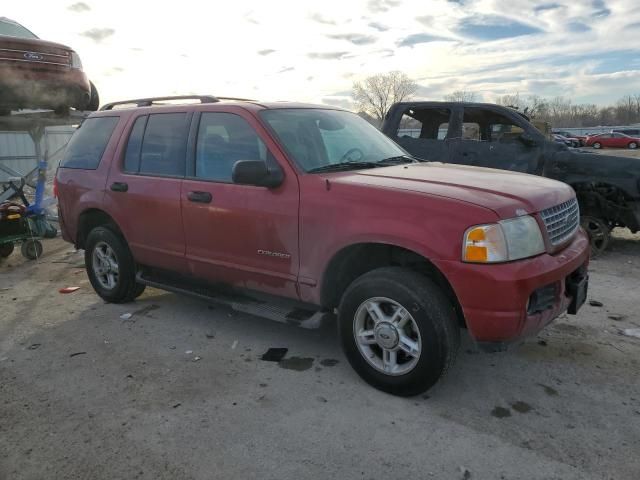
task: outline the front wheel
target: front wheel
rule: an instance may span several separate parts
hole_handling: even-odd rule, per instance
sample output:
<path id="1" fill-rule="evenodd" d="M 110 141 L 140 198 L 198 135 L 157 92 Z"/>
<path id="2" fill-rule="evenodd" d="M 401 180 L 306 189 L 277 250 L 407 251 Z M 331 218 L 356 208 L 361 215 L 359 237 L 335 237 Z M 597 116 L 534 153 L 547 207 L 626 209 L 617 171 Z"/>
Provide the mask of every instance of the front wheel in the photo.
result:
<path id="1" fill-rule="evenodd" d="M 600 218 L 589 216 L 581 216 L 581 227 L 585 230 L 589 237 L 591 248 L 591 256 L 598 256 L 606 250 L 610 241 L 610 234 L 611 230 L 606 222 Z"/>
<path id="2" fill-rule="evenodd" d="M 144 291 L 144 286 L 136 283 L 136 265 L 126 242 L 122 236 L 107 227 L 97 227 L 90 232 L 87 238 L 85 253 L 85 261 L 88 277 L 96 293 L 107 302 L 116 303 L 124 303 L 132 301 Z"/>
<path id="3" fill-rule="evenodd" d="M 596 142 L 592 144 L 592 147 L 595 149 L 600 149 L 602 145 L 600 144 L 602 143 Z"/>
<path id="4" fill-rule="evenodd" d="M 21 246 L 21 252 L 24 257 L 30 260 L 36 260 L 42 256 L 43 249 L 43 245 L 39 240 L 35 239 L 30 239 L 23 242 Z"/>
<path id="5" fill-rule="evenodd" d="M 93 83 L 94 82 L 90 82 L 90 99 L 86 109 L 89 111 L 96 111 L 99 109 L 99 105 L 100 101 L 99 96 L 97 89 Z"/>
<path id="6" fill-rule="evenodd" d="M 412 270 L 396 267 L 385 267 L 366 273 L 354 281 L 344 294 L 339 309 L 339 331 L 343 349 L 351 365 L 365 381 L 376 388 L 389 393 L 402 396 L 417 395 L 432 387 L 446 372 L 453 363 L 459 346 L 459 332 L 453 307 L 444 294 L 430 279 Z"/>
<path id="7" fill-rule="evenodd" d="M 637 149 L 638 145 L 638 143 L 636 142 L 631 142 L 628 144 L 628 148 L 631 149 Z"/>
<path id="8" fill-rule="evenodd" d="M 6 258 L 7 257 L 11 255 L 11 254 L 14 250 L 14 244 L 12 243 L 8 243 L 0 245 L 0 257 Z"/>

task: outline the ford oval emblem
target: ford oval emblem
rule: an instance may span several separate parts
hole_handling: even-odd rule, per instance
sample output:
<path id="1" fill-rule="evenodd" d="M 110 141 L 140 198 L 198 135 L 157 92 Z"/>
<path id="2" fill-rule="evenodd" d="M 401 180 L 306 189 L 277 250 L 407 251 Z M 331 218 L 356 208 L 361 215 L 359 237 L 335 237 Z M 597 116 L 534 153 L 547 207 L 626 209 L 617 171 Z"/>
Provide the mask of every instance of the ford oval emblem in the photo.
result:
<path id="1" fill-rule="evenodd" d="M 42 55 L 32 52 L 27 52 L 24 54 L 24 58 L 28 60 L 34 61 L 43 60 L 44 57 Z"/>

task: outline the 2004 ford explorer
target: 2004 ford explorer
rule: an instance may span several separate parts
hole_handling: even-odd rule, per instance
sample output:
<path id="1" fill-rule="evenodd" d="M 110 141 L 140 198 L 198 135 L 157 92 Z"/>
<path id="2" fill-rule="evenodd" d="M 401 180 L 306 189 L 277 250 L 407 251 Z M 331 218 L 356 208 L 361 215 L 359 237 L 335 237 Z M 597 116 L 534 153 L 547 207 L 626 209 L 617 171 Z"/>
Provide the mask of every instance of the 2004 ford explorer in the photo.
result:
<path id="1" fill-rule="evenodd" d="M 539 330 L 564 311 L 575 314 L 586 298 L 588 279 L 589 241 L 579 225 L 579 211 L 574 190 L 563 183 L 531 175 L 481 168 L 419 161 L 358 116 L 336 108 L 288 103 L 271 104 L 199 96 L 200 104 L 156 105 L 166 99 L 145 99 L 108 105 L 85 120 L 71 140 L 56 176 L 63 237 L 85 251 L 87 274 L 98 295 L 110 302 L 131 302 L 149 285 L 199 296 L 229 295 L 272 306 L 269 312 L 284 308 L 288 320 L 299 320 L 321 312 L 337 313 L 340 339 L 347 358 L 359 375 L 376 388 L 398 395 L 415 395 L 433 386 L 453 363 L 463 327 L 484 350 L 498 350 Z"/>

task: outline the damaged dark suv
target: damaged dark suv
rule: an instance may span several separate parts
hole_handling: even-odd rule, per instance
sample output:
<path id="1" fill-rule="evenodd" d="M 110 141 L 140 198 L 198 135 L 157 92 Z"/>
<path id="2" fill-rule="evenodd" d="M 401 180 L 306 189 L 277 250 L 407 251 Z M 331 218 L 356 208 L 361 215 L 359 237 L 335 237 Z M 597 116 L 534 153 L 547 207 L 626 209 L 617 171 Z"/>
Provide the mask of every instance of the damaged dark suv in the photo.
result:
<path id="1" fill-rule="evenodd" d="M 529 173 L 562 181 L 572 186 L 576 192 L 580 207 L 582 225 L 589 234 L 593 253 L 605 251 L 609 242 L 611 230 L 615 227 L 627 227 L 634 233 L 640 230 L 640 159 L 596 154 L 578 150 L 571 150 L 566 146 L 552 141 L 532 125 L 526 116 L 512 108 L 491 104 L 456 102 L 406 102 L 394 104 L 388 112 L 383 125 L 383 132 L 415 156 L 425 160 L 494 168 Z"/>

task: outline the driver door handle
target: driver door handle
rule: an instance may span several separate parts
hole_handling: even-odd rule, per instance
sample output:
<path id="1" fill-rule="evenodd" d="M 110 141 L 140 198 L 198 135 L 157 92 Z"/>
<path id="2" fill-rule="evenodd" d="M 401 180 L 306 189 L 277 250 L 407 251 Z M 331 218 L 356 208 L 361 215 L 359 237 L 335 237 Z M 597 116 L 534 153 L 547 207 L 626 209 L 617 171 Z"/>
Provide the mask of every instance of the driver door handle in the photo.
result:
<path id="1" fill-rule="evenodd" d="M 192 191 L 187 194 L 188 201 L 199 203 L 211 203 L 212 199 L 212 195 L 208 192 L 198 191 Z"/>
<path id="2" fill-rule="evenodd" d="M 111 184 L 110 189 L 115 192 L 127 192 L 128 190 L 128 184 L 123 182 L 115 182 Z"/>

